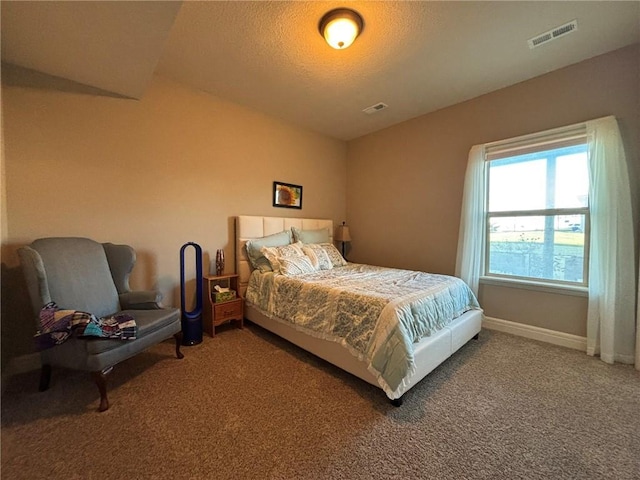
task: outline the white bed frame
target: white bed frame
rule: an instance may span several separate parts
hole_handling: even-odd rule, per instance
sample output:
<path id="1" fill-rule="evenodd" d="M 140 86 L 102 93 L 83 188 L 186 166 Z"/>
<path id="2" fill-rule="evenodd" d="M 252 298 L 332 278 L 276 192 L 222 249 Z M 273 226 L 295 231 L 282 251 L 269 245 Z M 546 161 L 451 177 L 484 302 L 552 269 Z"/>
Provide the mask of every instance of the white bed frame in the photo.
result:
<path id="1" fill-rule="evenodd" d="M 395 398 L 390 399 L 394 405 L 399 406 L 402 402 L 401 396 L 471 339 L 477 336 L 481 329 L 482 313 L 480 309 L 467 312 L 433 335 L 425 338 L 415 345 L 414 353 L 416 368 L 413 374 L 407 378 Z M 338 343 L 310 336 L 297 330 L 288 322 L 267 317 L 250 305 L 245 305 L 245 318 L 371 384 L 379 387 L 376 377 L 369 372 L 365 363 L 360 361 L 345 348 Z M 251 268 L 246 253 L 245 244 L 247 240 L 257 238 L 287 230 L 294 226 L 303 230 L 328 228 L 332 239 L 333 233 L 333 221 L 324 219 L 309 219 L 249 216 L 238 216 L 236 220 L 236 270 L 239 275 L 239 289 L 243 298 L 251 272 Z"/>

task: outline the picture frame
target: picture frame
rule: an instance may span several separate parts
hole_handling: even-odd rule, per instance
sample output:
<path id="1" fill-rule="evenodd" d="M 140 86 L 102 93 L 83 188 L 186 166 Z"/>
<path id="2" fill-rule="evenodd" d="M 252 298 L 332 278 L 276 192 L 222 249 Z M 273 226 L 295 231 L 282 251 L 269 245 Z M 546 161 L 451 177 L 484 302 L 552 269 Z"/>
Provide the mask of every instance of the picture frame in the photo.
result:
<path id="1" fill-rule="evenodd" d="M 281 208 L 289 208 L 302 209 L 302 198 L 303 188 L 302 186 L 278 181 L 273 181 L 273 206 Z"/>

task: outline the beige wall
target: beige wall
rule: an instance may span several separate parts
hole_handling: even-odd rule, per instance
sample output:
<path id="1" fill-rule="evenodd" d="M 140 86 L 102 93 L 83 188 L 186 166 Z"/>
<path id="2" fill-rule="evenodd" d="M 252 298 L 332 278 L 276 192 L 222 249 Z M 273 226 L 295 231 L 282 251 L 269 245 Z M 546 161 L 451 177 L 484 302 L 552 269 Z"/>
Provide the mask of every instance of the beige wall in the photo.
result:
<path id="1" fill-rule="evenodd" d="M 473 145 L 513 137 L 609 115 L 618 117 L 628 156 L 635 213 L 638 219 L 638 186 L 640 182 L 638 155 L 640 148 L 640 47 L 636 45 L 610 53 L 412 120 L 352 141 L 348 143 L 348 219 L 352 236 L 350 260 L 450 274 L 454 274 L 464 176 L 469 149 Z M 486 315 L 578 335 L 586 335 L 586 298 L 553 294 L 485 285 L 480 289 L 480 300 Z"/>
<path id="2" fill-rule="evenodd" d="M 228 272 L 234 271 L 233 217 L 240 214 L 328 218 L 339 224 L 346 216 L 346 143 L 307 131 L 242 107 L 157 77 L 140 101 L 99 94 L 94 90 L 5 65 L 3 72 L 3 103 L 8 235 L 3 236 L 3 269 L 14 271 L 18 264 L 16 248 L 43 236 L 86 236 L 99 241 L 131 244 L 138 252 L 138 262 L 131 280 L 132 288 L 158 287 L 164 294 L 165 304 L 179 306 L 179 249 L 191 240 L 204 248 L 206 273 L 217 248 L 225 248 Z M 299 210 L 272 208 L 272 182 L 276 180 L 303 185 L 303 209 Z M 11 319 L 3 317 L 3 349 L 14 322 L 28 322 L 31 335 L 32 318 L 22 318 L 25 306 L 19 305 Z M 14 290 L 3 294 L 2 306 L 8 308 L 22 281 L 16 274 Z M 190 248 L 187 264 L 194 265 Z"/>
<path id="3" fill-rule="evenodd" d="M 640 48 L 635 45 L 386 129 L 347 143 L 311 133 L 256 112 L 156 77 L 141 101 L 122 99 L 68 82 L 19 69 L 3 67 L 2 108 L 5 176 L 2 185 L 2 359 L 29 350 L 32 325 L 19 270 L 15 248 L 41 236 L 75 235 L 133 245 L 140 257 L 132 278 L 133 288 L 157 287 L 165 293 L 165 304 L 179 306 L 179 247 L 190 240 L 200 244 L 205 252 L 205 271 L 217 248 L 224 248 L 228 259 L 227 271 L 233 271 L 233 215 L 244 214 L 319 217 L 349 221 L 353 238 L 349 260 L 450 274 L 454 273 L 463 179 L 470 146 L 613 114 L 618 117 L 630 161 L 636 217 L 638 212 L 640 101 L 638 89 Z M 585 335 L 586 298 L 484 285 L 479 295 L 487 315 L 580 335 Z M 304 185 L 303 210 L 284 210 L 271 207 L 271 186 L 273 179 Z"/>

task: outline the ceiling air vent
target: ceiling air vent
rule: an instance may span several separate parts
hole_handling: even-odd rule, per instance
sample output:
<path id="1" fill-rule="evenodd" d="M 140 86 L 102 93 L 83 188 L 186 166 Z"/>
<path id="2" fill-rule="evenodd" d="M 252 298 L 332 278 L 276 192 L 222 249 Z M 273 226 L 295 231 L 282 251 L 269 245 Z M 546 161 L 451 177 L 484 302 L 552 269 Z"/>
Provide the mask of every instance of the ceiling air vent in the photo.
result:
<path id="1" fill-rule="evenodd" d="M 388 108 L 388 105 L 384 103 L 381 102 L 366 108 L 362 111 L 368 114 L 372 114 L 377 112 L 386 108 Z"/>
<path id="2" fill-rule="evenodd" d="M 536 36 L 528 40 L 529 48 L 532 49 L 575 31 L 576 31 L 578 27 L 577 20 L 574 20 L 568 23 L 557 27 L 549 31 Z"/>

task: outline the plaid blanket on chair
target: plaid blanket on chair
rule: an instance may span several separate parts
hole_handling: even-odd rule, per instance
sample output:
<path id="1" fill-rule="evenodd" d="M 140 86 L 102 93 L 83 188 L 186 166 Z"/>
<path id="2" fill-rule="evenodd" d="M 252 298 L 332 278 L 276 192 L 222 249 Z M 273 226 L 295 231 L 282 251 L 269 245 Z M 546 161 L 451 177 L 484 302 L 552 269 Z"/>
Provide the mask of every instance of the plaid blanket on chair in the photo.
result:
<path id="1" fill-rule="evenodd" d="M 98 319 L 93 314 L 75 310 L 60 310 L 55 302 L 50 302 L 43 307 L 39 313 L 40 327 L 34 338 L 39 351 L 63 343 L 72 335 L 81 338 L 103 338 L 129 340 L 135 339 L 137 334 L 137 326 L 134 318 L 127 314 L 119 314 Z"/>

